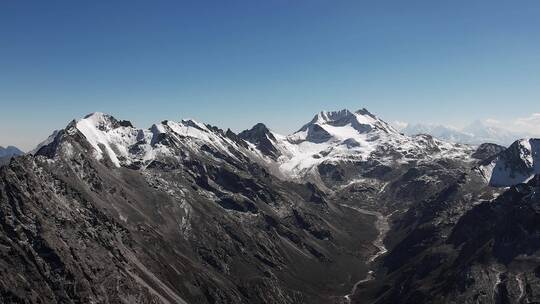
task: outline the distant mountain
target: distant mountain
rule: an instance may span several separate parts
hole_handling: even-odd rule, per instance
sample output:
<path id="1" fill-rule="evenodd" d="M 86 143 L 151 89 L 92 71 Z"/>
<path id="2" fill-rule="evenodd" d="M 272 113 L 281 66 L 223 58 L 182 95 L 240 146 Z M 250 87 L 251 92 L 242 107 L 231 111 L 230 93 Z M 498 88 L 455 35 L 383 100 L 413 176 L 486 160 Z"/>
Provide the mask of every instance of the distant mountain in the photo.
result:
<path id="1" fill-rule="evenodd" d="M 342 179 L 345 183 L 349 177 L 357 175 L 359 171 L 351 171 L 351 163 L 364 164 L 356 169 L 368 171 L 377 168 L 381 169 L 397 162 L 411 162 L 423 159 L 433 159 L 442 158 L 452 155 L 457 158 L 465 158 L 472 151 L 470 147 L 445 142 L 435 139 L 430 136 L 407 136 L 402 134 L 389 124 L 365 109 L 361 109 L 354 112 L 344 109 L 339 111 L 323 111 L 315 115 L 313 119 L 291 135 L 285 136 L 273 133 L 276 146 L 282 156 L 276 160 L 281 171 L 288 176 L 298 178 L 310 178 L 315 181 L 326 181 L 326 177 L 342 175 Z M 329 184 L 337 182 L 334 178 Z"/>
<path id="2" fill-rule="evenodd" d="M 514 132 L 495 127 L 489 126 L 480 121 L 476 121 L 461 129 L 459 129 L 442 125 L 418 124 L 409 124 L 401 131 L 407 135 L 428 134 L 442 140 L 458 143 L 478 145 L 484 143 L 493 143 L 507 146 L 519 138 L 529 137 L 530 134 Z"/>
<path id="3" fill-rule="evenodd" d="M 9 162 L 12 157 L 22 155 L 25 153 L 19 149 L 18 148 L 13 146 L 9 146 L 6 148 L 0 146 L 0 166 L 5 164 Z"/>
<path id="4" fill-rule="evenodd" d="M 532 136 L 530 134 L 522 132 L 514 132 L 500 128 L 489 126 L 480 121 L 476 121 L 462 129 L 465 132 L 474 135 L 473 142 L 478 144 L 483 143 L 495 143 L 504 145 L 508 146 L 509 145 L 518 139 Z"/>
<path id="5" fill-rule="evenodd" d="M 13 146 L 9 146 L 6 148 L 0 146 L 0 157 L 12 156 L 16 156 L 24 154 L 24 152 L 19 149 L 18 148 Z"/>

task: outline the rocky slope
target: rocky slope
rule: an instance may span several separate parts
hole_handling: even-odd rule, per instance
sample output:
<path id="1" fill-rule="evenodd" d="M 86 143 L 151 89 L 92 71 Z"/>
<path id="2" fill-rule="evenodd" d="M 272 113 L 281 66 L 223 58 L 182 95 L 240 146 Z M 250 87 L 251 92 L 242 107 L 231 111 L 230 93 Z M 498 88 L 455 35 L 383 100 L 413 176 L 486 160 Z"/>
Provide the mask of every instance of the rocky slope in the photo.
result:
<path id="1" fill-rule="evenodd" d="M 396 220 L 387 240 L 391 247 L 387 256 L 381 261 L 380 275 L 376 280 L 367 282 L 355 295 L 355 300 L 359 303 L 537 303 L 540 299 L 540 276 L 538 272 L 540 268 L 540 256 L 537 252 L 540 248 L 540 213 L 538 192 L 540 188 L 540 180 L 537 176 L 527 184 L 520 184 L 509 189 L 494 199 L 482 199 L 471 204 L 463 199 L 461 192 L 470 193 L 470 189 L 463 189 L 467 184 L 466 180 L 459 181 L 424 203 L 412 208 L 401 218 Z"/>
<path id="2" fill-rule="evenodd" d="M 520 183 L 525 182 L 530 179 L 536 174 L 540 173 L 540 139 L 521 139 L 516 141 L 508 148 L 491 158 L 485 160 L 481 165 L 479 169 L 491 185 L 498 187 L 505 186 L 511 186 Z"/>

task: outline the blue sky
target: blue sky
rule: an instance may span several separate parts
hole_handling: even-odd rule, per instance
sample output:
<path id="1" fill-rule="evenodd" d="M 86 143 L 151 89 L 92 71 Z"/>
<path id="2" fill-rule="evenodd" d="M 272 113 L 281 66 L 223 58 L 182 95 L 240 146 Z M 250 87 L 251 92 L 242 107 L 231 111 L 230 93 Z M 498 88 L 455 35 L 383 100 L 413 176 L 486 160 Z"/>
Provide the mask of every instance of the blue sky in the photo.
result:
<path id="1" fill-rule="evenodd" d="M 119 118 L 132 120 L 138 127 L 149 127 L 152 123 L 166 119 L 191 118 L 239 131 L 261 121 L 279 132 L 288 133 L 298 128 L 320 110 L 367 108 L 387 121 L 441 123 L 459 126 L 476 119 L 506 122 L 529 119 L 540 111 L 540 1 L 534 1 L 279 1 L 25 1 L 5 0 L 0 3 L 0 145 L 14 144 L 28 150 L 55 129 L 64 127 L 70 120 L 95 111 L 111 113 Z"/>

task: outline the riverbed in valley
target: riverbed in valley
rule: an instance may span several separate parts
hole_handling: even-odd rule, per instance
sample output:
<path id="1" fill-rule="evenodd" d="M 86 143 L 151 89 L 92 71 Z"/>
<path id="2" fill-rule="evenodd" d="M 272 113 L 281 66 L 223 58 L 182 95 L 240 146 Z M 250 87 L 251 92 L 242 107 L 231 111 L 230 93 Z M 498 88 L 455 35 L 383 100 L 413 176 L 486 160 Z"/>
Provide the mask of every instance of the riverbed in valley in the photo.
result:
<path id="1" fill-rule="evenodd" d="M 380 256 L 384 255 L 388 251 L 384 244 L 384 239 L 386 235 L 390 228 L 389 221 L 388 222 L 389 216 L 384 216 L 382 213 L 361 208 L 358 207 L 341 204 L 341 206 L 354 210 L 359 213 L 374 216 L 376 217 L 375 226 L 378 231 L 377 238 L 373 241 L 373 245 L 378 249 L 367 261 L 368 264 L 371 264 L 377 260 Z M 367 273 L 366 277 L 359 281 L 355 283 L 350 293 L 344 296 L 346 303 L 351 303 L 351 297 L 355 292 L 359 285 L 374 279 L 374 270 L 372 269 Z"/>

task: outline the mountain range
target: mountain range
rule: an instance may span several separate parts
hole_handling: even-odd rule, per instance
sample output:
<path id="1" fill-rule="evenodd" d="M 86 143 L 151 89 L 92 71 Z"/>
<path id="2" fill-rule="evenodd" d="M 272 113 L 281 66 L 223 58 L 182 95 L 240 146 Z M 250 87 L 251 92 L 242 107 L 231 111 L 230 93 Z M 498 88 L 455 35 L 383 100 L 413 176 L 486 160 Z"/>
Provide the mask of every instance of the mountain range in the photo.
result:
<path id="1" fill-rule="evenodd" d="M 442 125 L 430 124 L 407 124 L 401 131 L 407 135 L 428 134 L 433 136 L 441 140 L 458 143 L 478 145 L 484 143 L 493 143 L 501 145 L 508 146 L 516 140 L 521 138 L 530 137 L 530 134 L 522 132 L 513 132 L 500 128 L 489 126 L 482 122 L 477 120 L 461 129 Z"/>
<path id="2" fill-rule="evenodd" d="M 538 139 L 519 139 L 507 148 L 493 143 L 470 145 L 441 140 L 427 134 L 405 135 L 366 109 L 320 112 L 291 135 L 279 135 L 261 123 L 238 134 L 192 120 L 162 121 L 145 129 L 103 113 L 92 113 L 57 131 L 30 153 L 16 158 L 0 170 L 0 303 L 397 303 L 531 303 L 540 301 L 540 168 Z"/>

